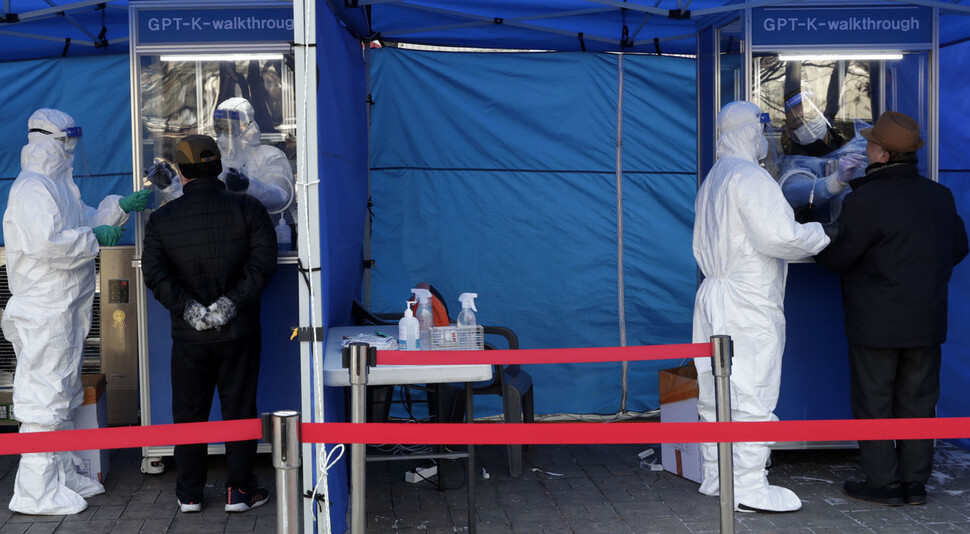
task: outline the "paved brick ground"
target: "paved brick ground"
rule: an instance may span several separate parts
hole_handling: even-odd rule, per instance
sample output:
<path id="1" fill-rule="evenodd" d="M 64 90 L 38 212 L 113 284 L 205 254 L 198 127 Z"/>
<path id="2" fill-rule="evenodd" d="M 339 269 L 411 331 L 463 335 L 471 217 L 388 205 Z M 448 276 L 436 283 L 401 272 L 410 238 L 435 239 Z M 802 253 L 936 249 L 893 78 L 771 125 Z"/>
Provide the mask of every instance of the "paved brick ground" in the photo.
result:
<path id="1" fill-rule="evenodd" d="M 526 471 L 514 480 L 508 476 L 503 447 L 479 447 L 479 462 L 490 478 L 478 480 L 478 533 L 495 533 L 710 533 L 719 532 L 718 501 L 698 494 L 696 484 L 668 473 L 653 471 L 636 456 L 645 446 L 539 446 L 526 457 Z M 840 490 L 843 480 L 860 475 L 855 450 L 776 451 L 770 481 L 794 489 L 804 503 L 801 511 L 789 514 L 737 514 L 735 531 L 762 533 L 970 533 L 970 453 L 943 442 L 938 446 L 936 471 L 928 486 L 929 498 L 925 506 L 882 507 L 844 497 Z M 222 480 L 225 470 L 221 457 L 213 457 L 206 498 L 209 503 L 202 514 L 178 514 L 174 494 L 174 467 L 159 476 L 140 473 L 140 449 L 124 449 L 113 453 L 106 494 L 89 499 L 89 509 L 75 516 L 25 516 L 7 511 L 16 468 L 17 457 L 0 457 L 0 534 L 81 533 L 272 533 L 276 531 L 275 501 L 244 514 L 226 514 L 222 509 Z M 466 489 L 440 491 L 430 483 L 408 484 L 402 475 L 417 462 L 377 462 L 368 464 L 367 532 L 420 534 L 467 532 Z M 259 456 L 259 477 L 272 491 L 275 479 L 268 455 Z M 459 469 L 445 484 L 462 485 L 464 477 Z"/>

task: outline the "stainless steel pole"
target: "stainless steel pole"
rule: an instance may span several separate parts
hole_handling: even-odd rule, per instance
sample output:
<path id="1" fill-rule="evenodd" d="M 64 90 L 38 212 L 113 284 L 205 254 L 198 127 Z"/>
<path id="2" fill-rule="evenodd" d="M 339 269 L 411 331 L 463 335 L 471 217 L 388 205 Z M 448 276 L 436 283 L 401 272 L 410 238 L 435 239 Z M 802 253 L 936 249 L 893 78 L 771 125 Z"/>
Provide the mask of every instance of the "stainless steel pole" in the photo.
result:
<path id="1" fill-rule="evenodd" d="M 345 367 L 349 367 L 349 377 L 351 385 L 351 423 L 366 423 L 366 387 L 368 380 L 368 356 L 369 346 L 365 343 L 352 343 L 347 347 L 343 349 Z M 364 534 L 366 527 L 365 502 L 366 452 L 364 444 L 356 443 L 351 445 L 351 534 Z"/>
<path id="2" fill-rule="evenodd" d="M 730 336 L 724 335 L 715 335 L 710 338 L 713 346 L 712 365 L 715 390 L 716 418 L 718 422 L 731 422 L 731 400 L 730 389 L 731 359 L 733 355 L 733 346 Z M 720 442 L 718 446 L 718 457 L 720 504 L 720 533 L 725 534 L 734 534 L 734 495 L 733 472 L 733 448 L 731 442 Z"/>
<path id="3" fill-rule="evenodd" d="M 295 534 L 300 532 L 299 510 L 302 505 L 300 497 L 301 437 L 300 431 L 301 419 L 300 413 L 295 411 L 276 411 L 272 417 L 272 453 L 273 465 L 276 470 L 277 508 L 277 534 Z"/>

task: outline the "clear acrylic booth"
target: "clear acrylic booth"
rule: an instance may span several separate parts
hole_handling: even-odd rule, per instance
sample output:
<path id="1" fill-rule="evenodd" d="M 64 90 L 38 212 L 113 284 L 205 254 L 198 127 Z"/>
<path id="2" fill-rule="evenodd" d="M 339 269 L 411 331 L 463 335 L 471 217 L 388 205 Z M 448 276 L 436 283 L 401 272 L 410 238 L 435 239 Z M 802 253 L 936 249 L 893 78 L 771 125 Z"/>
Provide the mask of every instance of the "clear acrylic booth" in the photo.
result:
<path id="1" fill-rule="evenodd" d="M 251 103 L 260 132 L 260 144 L 277 148 L 286 157 L 294 183 L 296 171 L 296 131 L 293 41 L 293 7 L 291 2 L 249 2 L 217 3 L 148 1 L 130 0 L 132 118 L 135 190 L 152 187 L 142 171 L 161 159 L 174 163 L 174 146 L 181 137 L 191 134 L 216 135 L 214 115 L 218 105 L 230 98 L 243 97 Z M 259 413 L 281 410 L 300 410 L 300 344 L 290 340 L 290 332 L 299 322 L 297 256 L 295 250 L 280 250 L 277 271 L 262 298 L 262 353 L 258 392 Z M 139 268 L 135 288 L 140 297 L 139 330 L 139 376 L 142 425 L 172 423 L 170 371 L 171 338 L 169 313 L 147 290 Z M 145 224 L 152 211 L 170 198 L 156 190 L 148 210 L 138 217 L 134 263 L 140 266 Z M 294 197 L 287 205 L 269 209 L 275 224 L 282 220 L 295 238 L 299 230 L 296 220 L 297 201 Z M 164 467 L 158 458 L 173 454 L 173 446 L 143 448 L 143 472 L 160 472 Z M 221 420 L 217 396 L 209 420 Z M 209 447 L 210 454 L 225 452 L 221 443 Z M 260 451 L 268 451 L 268 444 L 260 444 Z"/>

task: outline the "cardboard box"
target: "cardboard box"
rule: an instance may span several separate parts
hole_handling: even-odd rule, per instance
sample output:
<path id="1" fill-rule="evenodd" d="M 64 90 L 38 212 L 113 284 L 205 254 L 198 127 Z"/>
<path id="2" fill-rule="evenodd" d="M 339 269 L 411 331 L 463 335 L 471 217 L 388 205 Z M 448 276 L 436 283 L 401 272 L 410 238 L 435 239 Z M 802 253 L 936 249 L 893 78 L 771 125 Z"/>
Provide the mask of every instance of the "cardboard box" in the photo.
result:
<path id="1" fill-rule="evenodd" d="M 73 420 L 75 429 L 105 428 L 107 424 L 106 378 L 104 374 L 82 375 L 82 383 L 84 387 L 84 404 L 76 410 Z M 79 473 L 102 483 L 108 473 L 110 466 L 109 462 L 111 450 L 95 450 L 75 451 L 82 461 L 82 466 L 78 468 Z"/>
<path id="2" fill-rule="evenodd" d="M 698 392 L 696 369 L 691 361 L 689 364 L 678 368 L 659 370 L 660 417 L 662 423 L 671 422 L 698 422 L 697 402 Z M 700 484 L 701 474 L 701 462 L 700 443 L 665 443 L 660 445 L 663 469 Z"/>

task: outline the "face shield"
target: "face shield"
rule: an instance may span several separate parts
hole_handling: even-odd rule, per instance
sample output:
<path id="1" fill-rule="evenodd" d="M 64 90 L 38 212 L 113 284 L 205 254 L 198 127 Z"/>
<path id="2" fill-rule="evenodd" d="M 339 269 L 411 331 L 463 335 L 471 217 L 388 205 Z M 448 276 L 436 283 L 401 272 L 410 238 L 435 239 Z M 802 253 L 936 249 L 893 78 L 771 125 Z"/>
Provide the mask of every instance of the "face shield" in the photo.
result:
<path id="1" fill-rule="evenodd" d="M 785 102 L 786 123 L 791 137 L 796 142 L 802 145 L 808 145 L 824 138 L 829 128 L 830 124 L 816 105 L 801 91 Z"/>
<path id="2" fill-rule="evenodd" d="M 762 126 L 762 140 L 757 148 L 757 156 L 759 161 L 763 161 L 764 168 L 776 179 L 780 173 L 780 162 L 779 153 L 777 149 L 777 138 L 770 117 L 768 113 L 760 113 L 759 120 Z"/>
<path id="3" fill-rule="evenodd" d="M 83 173 L 75 173 L 88 177 L 89 173 L 86 161 L 86 154 L 84 146 L 82 128 L 78 126 L 64 128 L 64 131 L 52 132 L 38 128 L 29 129 L 29 133 L 40 133 L 63 142 L 67 154 L 72 157 L 79 170 L 83 170 Z M 77 147 L 80 147 L 81 158 L 77 158 Z"/>
<path id="4" fill-rule="evenodd" d="M 237 110 L 229 109 L 216 109 L 213 114 L 213 123 L 217 141 L 224 159 L 230 159 L 235 155 L 236 151 L 242 147 L 244 123 L 248 124 L 248 119 L 245 114 Z"/>

